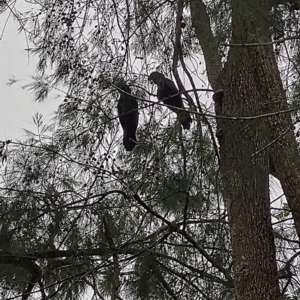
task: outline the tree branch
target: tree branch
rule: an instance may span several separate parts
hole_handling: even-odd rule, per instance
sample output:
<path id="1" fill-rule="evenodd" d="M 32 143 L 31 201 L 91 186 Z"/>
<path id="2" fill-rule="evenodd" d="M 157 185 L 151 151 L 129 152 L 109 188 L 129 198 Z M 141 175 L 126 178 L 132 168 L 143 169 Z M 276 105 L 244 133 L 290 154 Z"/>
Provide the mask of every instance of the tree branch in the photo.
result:
<path id="1" fill-rule="evenodd" d="M 28 271 L 31 275 L 30 280 L 26 289 L 23 291 L 22 296 L 22 300 L 27 300 L 29 297 L 36 283 L 40 282 L 40 281 L 42 277 L 42 272 L 39 266 L 36 264 L 34 262 L 31 258 L 27 257 L 19 257 L 12 255 L 7 256 L 5 255 L 1 255 L 0 258 L 0 264 L 6 264 L 15 266 L 18 265 L 22 268 Z M 45 298 L 45 294 L 43 289 L 42 291 L 43 286 L 41 286 L 42 298 L 43 299 Z"/>
<path id="2" fill-rule="evenodd" d="M 190 3 L 191 14 L 192 20 L 192 24 L 194 28 L 201 47 L 202 49 L 206 66 L 206 70 L 209 82 L 215 91 L 218 89 L 217 82 L 218 77 L 222 70 L 221 58 L 219 54 L 218 49 L 219 44 L 217 38 L 213 36 L 211 28 L 210 20 L 206 10 L 206 7 L 202 0 L 191 0 Z"/>
<path id="3" fill-rule="evenodd" d="M 118 255 L 115 251 L 113 251 L 114 272 L 113 274 L 112 283 L 111 300 L 115 300 L 118 299 L 119 295 L 120 283 L 119 277 L 120 273 L 120 268 L 119 264 Z M 116 250 L 115 244 L 112 237 L 108 222 L 107 221 L 105 216 L 103 216 L 104 233 L 108 243 L 111 250 Z"/>
<path id="4" fill-rule="evenodd" d="M 180 23 L 181 25 L 181 19 L 183 11 L 183 0 L 179 0 L 178 3 L 178 9 L 176 18 L 175 35 L 174 49 L 173 60 L 172 68 L 173 74 L 176 80 L 177 86 L 178 84 L 179 91 L 183 92 L 188 102 L 190 109 L 191 107 L 194 111 L 195 109 L 195 104 L 192 98 L 187 92 L 179 76 L 177 68 L 179 57 L 182 56 L 182 51 L 180 42 L 181 36 L 181 28 Z"/>

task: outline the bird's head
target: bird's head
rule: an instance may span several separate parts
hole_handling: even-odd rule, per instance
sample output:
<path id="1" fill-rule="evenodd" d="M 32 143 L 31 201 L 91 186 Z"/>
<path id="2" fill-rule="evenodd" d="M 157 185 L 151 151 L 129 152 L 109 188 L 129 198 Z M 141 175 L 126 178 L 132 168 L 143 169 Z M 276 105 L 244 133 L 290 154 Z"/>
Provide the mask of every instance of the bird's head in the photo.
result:
<path id="1" fill-rule="evenodd" d="M 157 72 L 153 72 L 148 76 L 148 80 L 154 82 L 155 84 L 159 84 L 160 82 L 164 80 L 165 76 L 161 73 Z"/>

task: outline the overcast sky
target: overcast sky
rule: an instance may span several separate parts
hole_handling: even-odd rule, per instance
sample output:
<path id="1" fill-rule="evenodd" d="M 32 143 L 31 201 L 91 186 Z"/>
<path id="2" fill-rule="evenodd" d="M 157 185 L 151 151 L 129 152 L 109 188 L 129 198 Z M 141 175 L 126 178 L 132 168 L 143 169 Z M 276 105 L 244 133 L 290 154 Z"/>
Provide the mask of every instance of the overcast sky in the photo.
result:
<path id="1" fill-rule="evenodd" d="M 21 139 L 25 137 L 23 128 L 31 130 L 35 128 L 32 121 L 32 116 L 38 111 L 49 119 L 54 111 L 62 100 L 50 96 L 45 103 L 37 103 L 33 101 L 33 95 L 28 91 L 21 88 L 24 85 L 29 83 L 32 75 L 35 75 L 37 59 L 32 56 L 29 57 L 25 49 L 29 47 L 26 42 L 26 38 L 24 33 L 18 33 L 18 24 L 11 17 L 8 21 L 4 30 L 4 27 L 7 20 L 7 14 L 3 13 L 0 17 L 0 30 L 2 37 L 0 43 L 0 84 L 1 98 L 0 121 L 0 140 L 11 139 Z M 7 86 L 7 80 L 13 76 L 21 81 L 11 86 Z"/>

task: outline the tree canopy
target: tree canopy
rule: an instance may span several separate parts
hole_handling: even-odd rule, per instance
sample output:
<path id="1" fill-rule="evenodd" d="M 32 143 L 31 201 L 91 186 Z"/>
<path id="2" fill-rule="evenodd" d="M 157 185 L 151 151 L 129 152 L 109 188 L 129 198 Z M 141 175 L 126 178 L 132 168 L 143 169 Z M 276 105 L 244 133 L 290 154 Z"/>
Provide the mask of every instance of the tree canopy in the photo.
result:
<path id="1" fill-rule="evenodd" d="M 14 1 L 0 1 L 1 14 L 19 23 L 21 33 L 27 36 L 29 54 L 39 58 L 36 73 L 24 88 L 33 91 L 34 101 L 47 101 L 54 90 L 62 100 L 51 122 L 45 122 L 42 115 L 36 114 L 33 119 L 37 129 L 33 132 L 26 130 L 27 138 L 19 141 L 9 139 L 0 143 L 0 154 L 2 159 L 0 193 L 0 286 L 2 299 L 202 299 L 213 300 L 250 299 L 248 292 L 253 290 L 253 299 L 298 299 L 300 295 L 299 273 L 300 195 L 298 133 L 299 87 L 299 18 L 298 1 L 259 0 L 187 0 L 120 0 L 33 1 L 23 7 Z M 116 82 L 121 79 L 125 81 L 138 103 L 139 121 L 136 146 L 129 152 L 124 150 L 117 108 L 120 90 Z M 148 75 L 158 71 L 174 81 L 193 120 L 189 131 L 184 131 L 174 112 L 162 101 L 156 100 L 156 86 L 149 84 Z M 278 179 L 284 193 L 275 198 L 279 185 Z"/>

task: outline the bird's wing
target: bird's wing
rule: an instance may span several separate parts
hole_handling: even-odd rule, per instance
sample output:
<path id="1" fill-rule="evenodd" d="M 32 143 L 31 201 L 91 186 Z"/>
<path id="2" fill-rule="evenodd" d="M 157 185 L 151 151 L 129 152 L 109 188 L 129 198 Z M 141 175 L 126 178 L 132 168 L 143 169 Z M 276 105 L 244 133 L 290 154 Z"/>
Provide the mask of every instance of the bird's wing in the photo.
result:
<path id="1" fill-rule="evenodd" d="M 159 84 L 157 87 L 157 96 L 158 100 L 162 100 L 164 98 L 163 94 L 162 89 Z"/>
<path id="2" fill-rule="evenodd" d="M 132 126 L 136 128 L 138 123 L 138 104 L 135 98 L 129 95 L 123 96 L 125 95 L 121 95 L 118 102 L 117 106 L 119 118 L 121 124 L 123 128 L 123 129 L 129 127 L 127 126 Z"/>
<path id="3" fill-rule="evenodd" d="M 131 107 L 132 105 L 132 109 L 138 109 L 138 104 L 136 98 L 132 96 L 130 96 L 130 101 L 132 102 Z"/>
<path id="4" fill-rule="evenodd" d="M 173 95 L 174 94 L 177 94 L 179 92 L 174 82 L 171 80 L 167 78 L 165 78 L 165 83 L 171 91 Z"/>

